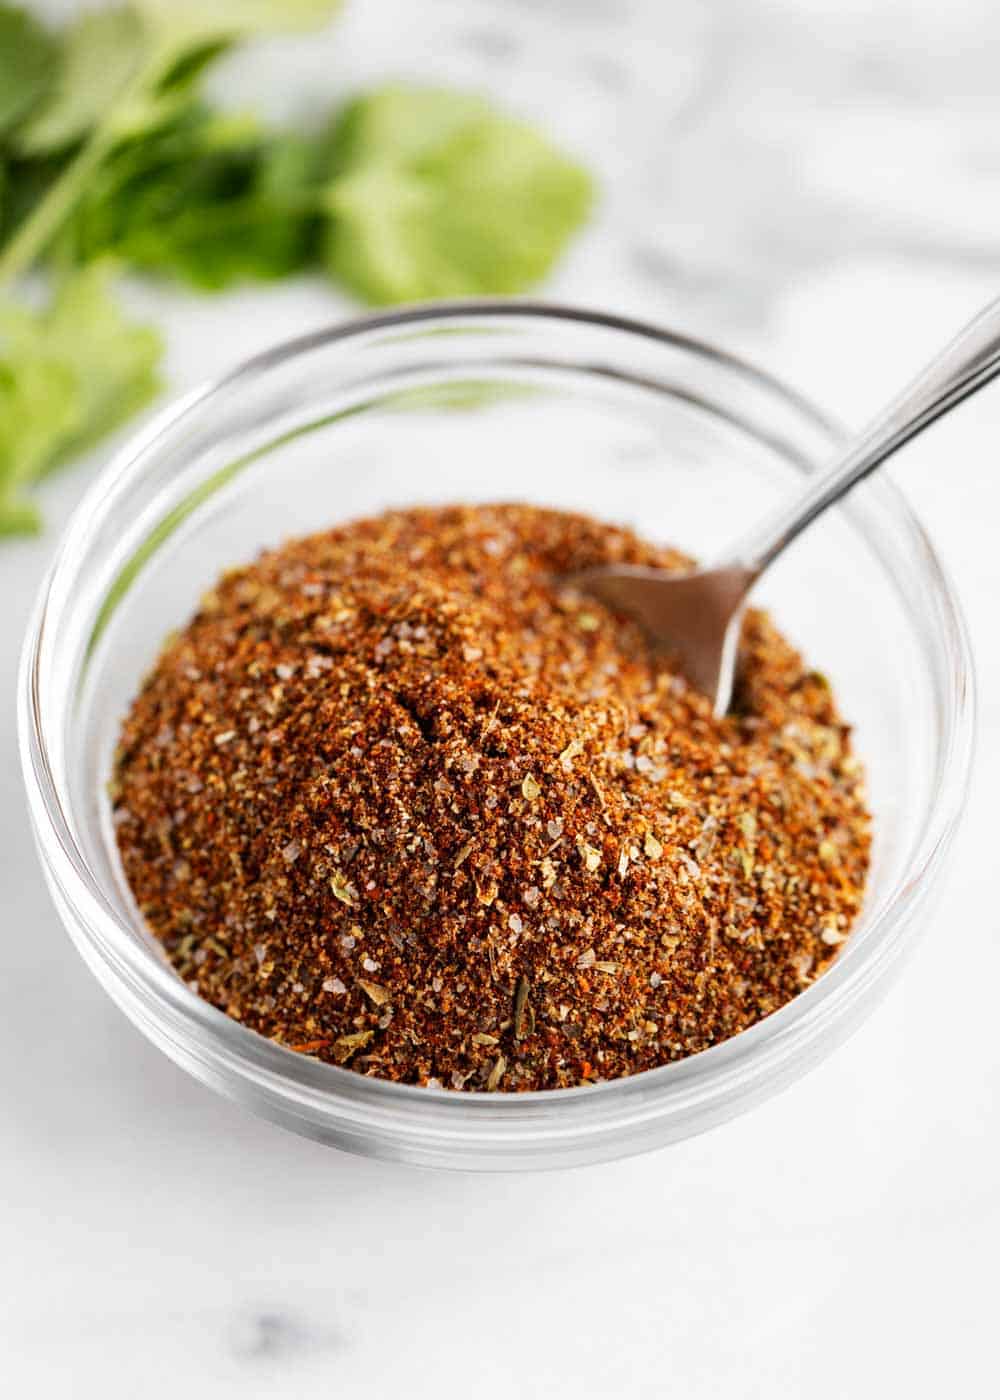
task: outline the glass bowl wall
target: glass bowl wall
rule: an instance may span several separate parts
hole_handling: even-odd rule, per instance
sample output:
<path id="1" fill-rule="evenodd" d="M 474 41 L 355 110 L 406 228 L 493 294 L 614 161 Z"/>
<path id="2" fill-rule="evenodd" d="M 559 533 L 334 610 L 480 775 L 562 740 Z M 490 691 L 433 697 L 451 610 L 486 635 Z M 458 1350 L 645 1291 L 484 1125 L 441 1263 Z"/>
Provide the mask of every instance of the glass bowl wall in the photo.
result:
<path id="1" fill-rule="evenodd" d="M 772 379 L 706 345 L 643 325 L 573 309 L 504 303 L 418 308 L 337 327 L 277 348 L 168 410 L 113 462 L 74 517 L 41 596 L 25 647 L 20 700 L 22 750 L 33 821 L 48 882 L 74 942 L 108 991 L 145 1033 L 198 1078 L 290 1128 L 348 1149 L 421 1163 L 471 1168 L 536 1167 L 599 1160 L 670 1142 L 729 1117 L 795 1078 L 846 1036 L 877 998 L 924 914 L 962 805 L 972 748 L 971 666 L 961 613 L 928 542 L 898 493 L 885 481 L 873 480 L 815 526 L 766 577 L 759 599 L 834 685 L 868 771 L 876 825 L 875 858 L 866 910 L 844 953 L 815 986 L 758 1026 L 688 1061 L 609 1084 L 552 1093 L 469 1095 L 382 1083 L 295 1054 L 254 1035 L 198 999 L 176 978 L 136 916 L 117 865 L 105 788 L 120 719 L 168 631 L 184 622 L 220 571 L 285 538 L 394 506 L 426 502 L 520 500 L 590 512 L 709 557 L 787 495 L 836 448 L 837 433 L 814 409 Z"/>

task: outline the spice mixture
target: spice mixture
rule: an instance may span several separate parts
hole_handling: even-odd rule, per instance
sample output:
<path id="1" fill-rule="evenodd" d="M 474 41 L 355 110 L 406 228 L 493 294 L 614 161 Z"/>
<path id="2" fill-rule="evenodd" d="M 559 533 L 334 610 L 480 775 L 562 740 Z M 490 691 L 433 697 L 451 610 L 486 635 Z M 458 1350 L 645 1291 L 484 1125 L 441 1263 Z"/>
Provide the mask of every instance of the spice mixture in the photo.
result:
<path id="1" fill-rule="evenodd" d="M 167 645 L 125 722 L 112 788 L 119 850 L 138 905 L 177 971 L 200 995 L 247 1026 L 292 1048 L 373 1076 L 474 1091 L 557 1088 L 626 1075 L 702 1050 L 760 1020 L 816 979 L 847 937 L 861 900 L 870 845 L 861 774 L 829 688 L 758 611 L 747 617 L 734 713 L 720 721 L 633 624 L 554 581 L 562 574 L 606 561 L 685 567 L 686 557 L 584 516 L 510 505 L 399 511 L 291 542 L 224 576 L 189 625 Z"/>

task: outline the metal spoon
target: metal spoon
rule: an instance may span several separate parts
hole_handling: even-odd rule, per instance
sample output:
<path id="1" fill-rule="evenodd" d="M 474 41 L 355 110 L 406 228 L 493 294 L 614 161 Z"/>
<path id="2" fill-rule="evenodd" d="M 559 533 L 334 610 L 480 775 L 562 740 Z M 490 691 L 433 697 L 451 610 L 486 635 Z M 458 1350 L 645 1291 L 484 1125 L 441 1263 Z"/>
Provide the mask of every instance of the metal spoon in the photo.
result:
<path id="1" fill-rule="evenodd" d="M 716 565 L 682 573 L 637 566 L 610 566 L 583 571 L 564 580 L 641 623 L 653 637 L 678 655 L 684 675 L 714 700 L 715 715 L 724 715 L 731 701 L 739 627 L 749 592 L 767 568 L 806 527 L 914 436 L 1000 373 L 1000 298 L 983 309 L 893 402 L 851 443 L 839 459 L 810 482 L 800 497 L 741 541 Z"/>

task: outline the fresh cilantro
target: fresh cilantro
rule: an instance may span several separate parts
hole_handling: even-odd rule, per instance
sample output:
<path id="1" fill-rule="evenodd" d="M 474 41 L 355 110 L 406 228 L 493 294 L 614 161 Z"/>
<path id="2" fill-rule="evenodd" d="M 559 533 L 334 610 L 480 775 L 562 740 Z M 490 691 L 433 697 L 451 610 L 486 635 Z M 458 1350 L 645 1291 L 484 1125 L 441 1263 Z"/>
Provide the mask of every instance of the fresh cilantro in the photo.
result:
<path id="1" fill-rule="evenodd" d="M 391 86 L 354 100 L 319 137 L 264 129 L 250 116 L 216 113 L 197 97 L 197 84 L 206 66 L 234 43 L 261 34 L 319 24 L 338 7 L 339 0 L 148 0 L 86 13 L 55 39 L 29 16 L 0 1 L 0 286 L 46 260 L 65 278 L 51 306 L 36 312 L 0 302 L 0 534 L 36 528 L 38 516 L 28 490 L 43 474 L 123 421 L 154 393 L 161 346 L 156 331 L 126 321 L 111 296 L 107 260 L 214 290 L 245 278 L 280 277 L 317 262 L 366 301 L 385 303 L 440 296 L 517 292 L 544 276 L 589 209 L 592 188 L 586 173 L 538 132 L 469 94 Z"/>
<path id="2" fill-rule="evenodd" d="M 157 391 L 162 342 L 154 328 L 134 324 L 123 316 L 111 294 L 108 267 L 96 265 L 66 280 L 50 306 L 35 312 L 18 305 L 0 306 L 0 535 L 37 529 L 38 513 L 25 494 L 28 487 L 72 455 L 80 453 L 140 409 Z"/>
<path id="3" fill-rule="evenodd" d="M 294 134 L 274 135 L 262 132 L 254 118 L 220 115 L 192 106 L 183 118 L 142 140 L 125 143 L 114 152 L 84 194 L 59 243 L 58 252 L 79 263 L 110 252 L 133 267 L 159 274 L 172 274 L 205 289 L 218 289 L 240 279 L 285 277 L 307 263 L 312 257 L 318 221 L 316 144 Z"/>
<path id="4" fill-rule="evenodd" d="M 328 270 L 366 300 L 377 303 L 488 293 L 517 293 L 544 276 L 585 216 L 592 200 L 588 174 L 528 125 L 500 113 L 479 98 L 447 91 L 393 87 L 356 99 L 341 116 L 332 134 L 334 173 L 325 199 L 329 222 L 324 244 Z"/>
<path id="5" fill-rule="evenodd" d="M 85 14 L 66 34 L 62 63 L 53 96 L 18 136 L 20 154 L 35 155 L 81 142 L 79 150 L 11 238 L 0 256 L 0 283 L 13 280 L 37 260 L 71 216 L 91 182 L 122 139 L 144 137 L 176 116 L 189 99 L 189 87 L 207 62 L 231 43 L 257 34 L 316 25 L 336 9 L 340 0 L 193 0 L 135 0 L 131 6 Z"/>
<path id="6" fill-rule="evenodd" d="M 84 14 L 67 29 L 51 96 L 40 112 L 19 131 L 16 140 L 17 149 L 24 155 L 36 155 L 59 150 L 77 142 L 89 132 L 121 96 L 144 60 L 145 38 L 142 24 L 131 9 L 103 9 Z"/>

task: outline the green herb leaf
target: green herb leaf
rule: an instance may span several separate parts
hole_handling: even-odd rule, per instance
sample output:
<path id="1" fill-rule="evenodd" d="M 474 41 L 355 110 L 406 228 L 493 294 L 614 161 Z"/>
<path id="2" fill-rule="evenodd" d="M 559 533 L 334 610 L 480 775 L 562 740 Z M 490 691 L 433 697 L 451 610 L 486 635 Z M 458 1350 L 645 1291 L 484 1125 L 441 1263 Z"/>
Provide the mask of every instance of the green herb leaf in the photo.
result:
<path id="1" fill-rule="evenodd" d="M 108 267 L 96 265 L 66 281 L 50 306 L 37 313 L 13 304 L 0 307 L 0 534 L 38 528 L 35 508 L 22 497 L 25 488 L 72 455 L 82 451 L 145 404 L 158 388 L 157 367 L 163 346 L 156 330 L 129 322 L 122 315 L 110 291 Z"/>
<path id="2" fill-rule="evenodd" d="M 0 134 L 8 132 L 26 118 L 47 94 L 54 80 L 58 54 L 58 45 L 51 35 L 29 14 L 22 9 L 0 3 Z"/>
<path id="3" fill-rule="evenodd" d="M 61 443 L 52 465 L 59 465 L 66 456 L 82 451 L 127 420 L 153 397 L 159 387 L 158 367 L 164 345 L 156 328 L 131 322 L 122 314 L 110 288 L 110 269 L 97 264 L 73 276 L 60 290 L 48 315 L 46 329 L 48 340 L 76 377 L 80 394 L 79 417 L 73 433 Z"/>
<path id="4" fill-rule="evenodd" d="M 38 260 L 63 228 L 102 165 L 123 138 L 144 135 L 175 118 L 189 100 L 191 87 L 207 63 L 236 40 L 281 29 L 306 27 L 328 17 L 337 7 L 338 0 L 191 0 L 135 0 L 132 6 L 85 15 L 67 34 L 60 73 L 52 99 L 18 136 L 18 151 L 23 156 L 34 156 L 82 144 L 30 213 L 17 227 L 0 254 L 0 285 L 9 284 Z"/>
<path id="5" fill-rule="evenodd" d="M 217 289 L 241 279 L 284 277 L 305 264 L 313 254 L 318 221 L 316 144 L 293 134 L 266 136 L 252 117 L 216 114 L 192 106 L 182 119 L 142 139 L 123 145 L 108 158 L 97 178 L 91 181 L 57 249 L 78 263 L 109 253 L 142 270 L 175 275 L 205 289 Z"/>
<path id="6" fill-rule="evenodd" d="M 499 113 L 476 97 L 446 91 L 391 87 L 354 101 L 342 115 L 331 136 L 334 175 L 325 200 L 330 222 L 325 239 L 325 261 L 330 272 L 369 302 L 385 303 L 434 297 L 519 292 L 545 275 L 589 209 L 592 192 L 588 175 L 529 126 Z"/>
<path id="7" fill-rule="evenodd" d="M 178 52 L 224 42 L 231 42 L 269 33 L 311 28 L 324 22 L 339 8 L 340 0 L 134 0 L 135 8 L 143 17 L 161 49 Z"/>
<path id="8" fill-rule="evenodd" d="M 81 139 L 120 97 L 145 60 L 147 40 L 142 23 L 131 9 L 104 9 L 82 15 L 66 32 L 61 59 L 50 100 L 18 133 L 17 148 L 25 154 L 36 155 L 65 148 Z"/>
<path id="9" fill-rule="evenodd" d="M 39 529 L 40 519 L 34 506 L 20 497 L 23 486 L 34 478 L 43 467 L 64 433 L 71 430 L 77 411 L 77 391 L 74 376 L 60 361 L 38 351 L 32 355 L 0 356 L 0 535 L 30 532 Z"/>

